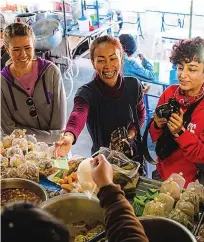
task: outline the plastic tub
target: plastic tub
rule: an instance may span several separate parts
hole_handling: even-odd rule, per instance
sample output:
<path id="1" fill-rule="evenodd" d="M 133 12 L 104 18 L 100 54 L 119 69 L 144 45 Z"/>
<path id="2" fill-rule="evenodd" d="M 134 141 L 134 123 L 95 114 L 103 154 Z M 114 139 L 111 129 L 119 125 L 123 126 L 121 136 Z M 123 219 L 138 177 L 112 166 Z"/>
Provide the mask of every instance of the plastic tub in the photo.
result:
<path id="1" fill-rule="evenodd" d="M 89 32 L 89 19 L 86 18 L 86 17 L 82 17 L 78 19 L 77 20 L 79 26 L 79 30 L 81 33 L 85 32 Z"/>

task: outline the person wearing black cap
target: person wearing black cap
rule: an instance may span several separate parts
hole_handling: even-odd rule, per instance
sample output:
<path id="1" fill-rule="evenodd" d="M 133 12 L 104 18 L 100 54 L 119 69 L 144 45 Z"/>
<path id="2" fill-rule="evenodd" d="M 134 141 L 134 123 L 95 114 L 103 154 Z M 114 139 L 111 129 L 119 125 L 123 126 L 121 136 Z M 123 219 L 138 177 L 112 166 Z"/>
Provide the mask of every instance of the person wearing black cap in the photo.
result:
<path id="1" fill-rule="evenodd" d="M 118 37 L 123 47 L 125 53 L 124 54 L 123 73 L 124 76 L 131 76 L 135 77 L 141 81 L 142 82 L 149 81 L 153 81 L 155 77 L 153 67 L 151 63 L 141 54 L 137 54 L 141 60 L 141 65 L 137 62 L 136 58 L 133 56 L 137 50 L 137 45 L 134 37 L 130 34 L 122 34 Z M 147 91 L 146 89 L 146 93 L 149 89 L 150 85 Z"/>

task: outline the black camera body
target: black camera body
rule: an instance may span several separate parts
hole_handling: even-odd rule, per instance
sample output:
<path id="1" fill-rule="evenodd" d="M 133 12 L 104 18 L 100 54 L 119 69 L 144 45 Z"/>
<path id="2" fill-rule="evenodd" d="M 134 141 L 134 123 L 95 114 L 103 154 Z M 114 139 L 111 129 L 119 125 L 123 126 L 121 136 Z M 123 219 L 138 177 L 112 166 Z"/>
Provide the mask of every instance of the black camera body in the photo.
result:
<path id="1" fill-rule="evenodd" d="M 160 118 L 164 118 L 168 119 L 170 118 L 172 113 L 176 113 L 179 114 L 180 112 L 180 105 L 176 100 L 175 98 L 171 98 L 167 101 L 169 102 L 158 106 L 155 111 L 156 115 Z"/>

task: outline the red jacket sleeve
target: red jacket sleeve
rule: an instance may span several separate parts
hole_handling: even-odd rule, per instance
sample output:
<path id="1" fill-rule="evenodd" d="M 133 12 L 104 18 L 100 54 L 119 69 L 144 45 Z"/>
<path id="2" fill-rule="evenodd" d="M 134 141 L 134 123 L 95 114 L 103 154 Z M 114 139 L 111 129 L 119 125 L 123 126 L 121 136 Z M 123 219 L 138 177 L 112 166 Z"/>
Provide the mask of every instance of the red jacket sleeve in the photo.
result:
<path id="1" fill-rule="evenodd" d="M 88 102 L 84 101 L 86 100 L 80 97 L 76 97 L 74 100 L 74 106 L 70 116 L 68 120 L 65 132 L 70 132 L 75 136 L 75 140 L 74 143 L 75 143 L 79 135 L 83 129 L 86 123 L 88 115 L 89 110 L 89 106 Z"/>
<path id="2" fill-rule="evenodd" d="M 146 236 L 143 228 L 137 217 L 135 215 L 133 209 L 130 204 L 125 197 L 123 192 L 120 188 L 120 186 L 113 184 L 109 184 L 111 185 L 101 188 L 98 194 L 98 199 L 99 197 L 101 207 L 105 209 L 105 222 L 108 241 L 113 242 L 149 242 Z"/>
<path id="3" fill-rule="evenodd" d="M 182 135 L 175 139 L 182 151 L 182 152 L 186 159 L 192 162 L 196 163 L 200 163 L 204 164 L 204 132 L 199 136 L 195 134 L 190 132 L 191 131 L 186 130 Z"/>

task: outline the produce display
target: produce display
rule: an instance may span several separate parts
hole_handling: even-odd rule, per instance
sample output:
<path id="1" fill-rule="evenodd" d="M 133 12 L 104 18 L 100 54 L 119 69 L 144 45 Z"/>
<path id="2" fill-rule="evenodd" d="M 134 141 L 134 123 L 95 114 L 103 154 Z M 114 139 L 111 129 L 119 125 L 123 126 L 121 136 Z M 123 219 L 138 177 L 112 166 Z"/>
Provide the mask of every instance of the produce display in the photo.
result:
<path id="1" fill-rule="evenodd" d="M 189 185 L 186 190 L 183 189 L 185 182 L 182 176 L 178 174 L 172 174 L 167 180 L 161 183 L 160 190 L 156 190 L 148 189 L 148 192 L 143 196 L 138 196 L 136 195 L 133 199 L 133 203 L 132 205 L 136 215 L 139 216 L 161 216 L 169 218 L 174 220 L 186 226 L 189 230 L 193 231 L 198 224 L 199 220 L 200 204 L 204 202 L 203 195 L 203 186 L 197 182 L 194 182 Z"/>
<path id="2" fill-rule="evenodd" d="M 31 180 L 39 182 L 39 175 L 49 176 L 50 175 L 57 171 L 57 169 L 53 167 L 52 155 L 51 151 L 52 147 L 48 147 L 46 143 L 42 142 L 38 142 L 34 135 L 26 135 L 26 130 L 16 129 L 9 135 L 2 137 L 2 140 L 0 144 L 1 148 L 1 178 L 22 178 Z"/>

